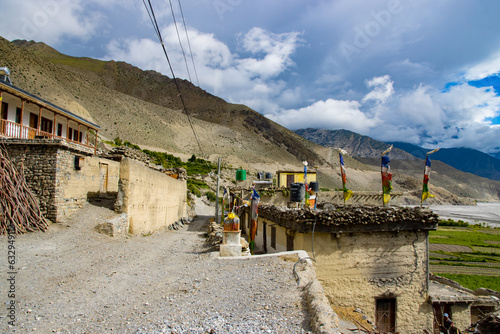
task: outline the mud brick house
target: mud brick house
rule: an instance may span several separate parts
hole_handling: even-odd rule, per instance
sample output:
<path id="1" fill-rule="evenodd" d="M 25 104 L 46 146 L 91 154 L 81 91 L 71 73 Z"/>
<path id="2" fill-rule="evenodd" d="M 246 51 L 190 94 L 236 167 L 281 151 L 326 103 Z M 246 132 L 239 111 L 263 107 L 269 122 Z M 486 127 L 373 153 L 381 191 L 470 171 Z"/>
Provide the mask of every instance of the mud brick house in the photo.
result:
<path id="1" fill-rule="evenodd" d="M 301 249 L 308 251 L 311 257 L 314 257 L 317 274 L 332 305 L 359 308 L 372 320 L 380 332 L 393 332 L 408 333 L 420 329 L 431 329 L 433 325 L 433 316 L 432 305 L 428 301 L 429 284 L 428 267 L 428 232 L 437 228 L 437 214 L 417 208 L 358 207 L 345 207 L 328 211 L 301 209 L 290 209 L 267 205 L 260 205 L 259 212 L 256 248 L 265 253 L 269 253 Z"/>
<path id="2" fill-rule="evenodd" d="M 177 180 L 153 169 L 144 164 L 125 157 L 112 159 L 96 155 L 97 151 L 97 134 L 99 126 L 73 113 L 14 86 L 10 81 L 8 68 L 0 68 L 0 94 L 1 106 L 0 129 L 0 146 L 4 147 L 10 159 L 18 168 L 23 170 L 28 184 L 38 199 L 44 216 L 54 222 L 63 222 L 86 203 L 90 197 L 108 195 L 117 198 L 116 206 L 120 212 L 127 213 L 125 232 L 135 234 L 147 234 L 172 224 L 186 216 L 187 210 L 186 192 L 187 194 L 186 180 Z"/>

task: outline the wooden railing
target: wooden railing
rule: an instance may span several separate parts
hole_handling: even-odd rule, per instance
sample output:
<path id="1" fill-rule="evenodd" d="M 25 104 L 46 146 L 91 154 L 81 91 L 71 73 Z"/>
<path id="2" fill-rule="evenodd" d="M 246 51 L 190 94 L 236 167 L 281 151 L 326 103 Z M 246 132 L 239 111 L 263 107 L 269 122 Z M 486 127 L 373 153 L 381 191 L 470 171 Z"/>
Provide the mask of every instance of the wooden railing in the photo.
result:
<path id="1" fill-rule="evenodd" d="M 55 134 L 43 131 L 33 128 L 17 123 L 3 119 L 0 119 L 0 135 L 7 137 L 13 138 L 26 139 L 47 138 L 52 139 L 61 139 L 73 143 L 91 148 L 95 148 L 94 143 L 90 143 L 88 136 L 84 137 L 82 142 L 55 135 Z"/>

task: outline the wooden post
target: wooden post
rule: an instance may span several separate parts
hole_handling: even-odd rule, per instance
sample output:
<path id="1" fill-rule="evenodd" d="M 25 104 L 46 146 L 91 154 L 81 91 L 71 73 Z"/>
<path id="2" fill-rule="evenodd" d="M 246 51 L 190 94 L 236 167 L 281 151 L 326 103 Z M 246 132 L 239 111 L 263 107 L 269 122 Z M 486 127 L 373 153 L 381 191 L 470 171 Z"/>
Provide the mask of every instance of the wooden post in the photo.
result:
<path id="1" fill-rule="evenodd" d="M 25 100 L 22 100 L 20 120 L 19 139 L 20 138 L 22 138 L 23 120 L 24 108 Z"/>
<path id="2" fill-rule="evenodd" d="M 95 130 L 95 138 L 94 151 L 94 155 L 96 155 L 97 149 L 97 136 L 98 132 L 99 131 Z"/>
<path id="3" fill-rule="evenodd" d="M 81 125 L 82 124 L 78 123 L 78 131 L 77 136 L 78 140 L 76 141 L 81 142 L 81 134 L 80 136 L 81 132 Z"/>
<path id="4" fill-rule="evenodd" d="M 219 156 L 218 161 L 218 170 L 217 177 L 216 194 L 215 213 L 215 223 L 218 224 L 219 220 L 219 193 L 220 175 L 220 167 L 221 159 Z M 223 220 L 223 216 L 221 218 L 222 222 Z"/>
<path id="5" fill-rule="evenodd" d="M 52 138 L 55 138 L 56 134 L 57 120 L 57 113 L 54 113 L 54 120 L 52 132 Z"/>
<path id="6" fill-rule="evenodd" d="M 40 107 L 39 105 L 39 113 L 38 122 L 37 131 L 37 135 L 39 135 L 41 127 L 42 109 L 41 105 Z"/>
<path id="7" fill-rule="evenodd" d="M 66 138 L 70 140 L 71 142 L 72 138 L 69 137 L 69 124 L 70 120 L 71 119 L 67 118 L 67 129 Z"/>

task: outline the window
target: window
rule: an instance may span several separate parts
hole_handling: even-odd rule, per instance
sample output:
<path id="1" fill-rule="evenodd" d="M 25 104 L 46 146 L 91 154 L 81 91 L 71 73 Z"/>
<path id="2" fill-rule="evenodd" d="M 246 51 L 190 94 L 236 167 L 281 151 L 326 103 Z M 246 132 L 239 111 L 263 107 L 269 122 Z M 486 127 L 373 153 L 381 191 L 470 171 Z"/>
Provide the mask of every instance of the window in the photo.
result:
<path id="1" fill-rule="evenodd" d="M 43 117 L 41 119 L 41 131 L 49 133 L 53 133 L 52 132 L 53 121 Z"/>
<path id="2" fill-rule="evenodd" d="M 79 138 L 77 140 L 80 142 L 82 142 L 83 138 L 82 132 L 79 132 Z"/>
<path id="3" fill-rule="evenodd" d="M 73 136 L 73 130 L 74 129 L 70 128 L 69 129 L 67 136 L 68 139 L 72 140 Z"/>
<path id="4" fill-rule="evenodd" d="M 383 299 L 376 299 L 376 326 L 378 331 L 382 333 L 388 332 L 392 333 L 396 331 L 396 298 L 385 298 Z"/>
<path id="5" fill-rule="evenodd" d="M 21 124 L 21 117 L 22 109 L 18 107 L 16 109 L 16 117 L 15 122 L 19 124 Z"/>
<path id="6" fill-rule="evenodd" d="M 276 228 L 275 226 L 271 226 L 271 247 L 274 249 L 276 249 Z"/>
<path id="7" fill-rule="evenodd" d="M 62 135 L 62 124 L 58 123 L 57 126 L 57 136 L 61 137 Z"/>

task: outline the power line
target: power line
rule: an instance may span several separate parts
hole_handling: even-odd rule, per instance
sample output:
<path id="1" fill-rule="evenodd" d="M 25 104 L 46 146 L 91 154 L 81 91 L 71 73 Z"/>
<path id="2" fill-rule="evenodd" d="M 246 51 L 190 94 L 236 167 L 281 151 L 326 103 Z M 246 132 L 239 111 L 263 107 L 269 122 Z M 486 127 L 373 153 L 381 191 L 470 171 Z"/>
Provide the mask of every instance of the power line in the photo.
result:
<path id="1" fill-rule="evenodd" d="M 204 153 L 201 147 L 201 145 L 195 130 L 189 113 L 180 90 L 180 88 L 175 75 L 164 44 L 163 40 L 154 12 L 152 5 L 150 0 L 148 0 L 149 8 L 146 4 L 145 0 L 142 0 L 145 6 L 151 21 L 154 29 L 160 42 L 166 58 L 169 65 L 170 70 L 172 74 L 172 77 L 178 92 L 178 96 L 179 96 L 185 113 L 196 140 L 202 156 L 204 156 Z"/>
<path id="2" fill-rule="evenodd" d="M 169 0 L 170 6 L 174 24 L 177 34 L 180 47 L 183 55 L 186 68 L 190 83 L 192 81 L 185 53 L 184 48 L 183 48 L 179 32 L 176 21 L 174 11 L 171 0 Z"/>
<path id="3" fill-rule="evenodd" d="M 200 87 L 200 85 L 197 73 L 193 55 L 192 51 L 188 34 L 187 26 L 186 25 L 182 8 L 180 0 L 178 0 L 180 10 L 183 21 L 184 28 L 189 48 L 191 58 L 195 75 L 196 77 L 198 87 Z"/>

